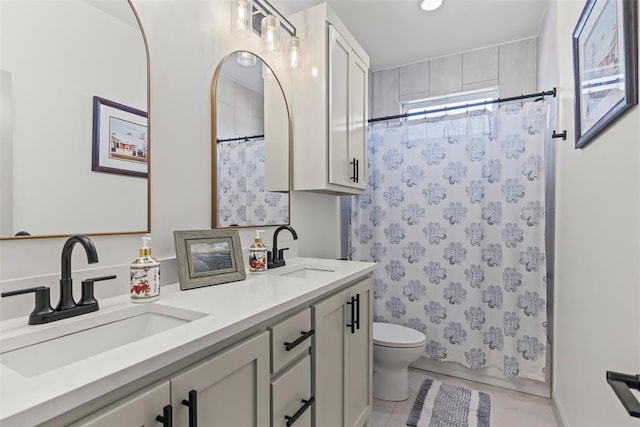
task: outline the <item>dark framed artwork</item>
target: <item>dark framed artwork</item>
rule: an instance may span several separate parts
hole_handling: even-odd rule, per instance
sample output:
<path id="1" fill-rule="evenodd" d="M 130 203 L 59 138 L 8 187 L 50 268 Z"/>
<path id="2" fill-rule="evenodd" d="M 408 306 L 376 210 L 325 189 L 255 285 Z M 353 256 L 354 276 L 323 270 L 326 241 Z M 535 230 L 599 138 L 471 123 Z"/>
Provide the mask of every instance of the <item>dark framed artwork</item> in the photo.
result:
<path id="1" fill-rule="evenodd" d="M 591 142 L 622 117 L 638 103 L 638 59 L 637 0 L 588 0 L 583 10 L 573 34 L 573 51 L 574 71 L 576 148 L 582 148 Z"/>
<path id="2" fill-rule="evenodd" d="M 242 280 L 246 278 L 238 230 L 191 230 L 189 231 L 174 231 L 174 239 L 179 271 L 180 286 L 182 290 Z"/>
<path id="3" fill-rule="evenodd" d="M 149 155 L 148 142 L 147 113 L 143 111 L 99 97 L 93 96 L 93 135 L 92 158 L 92 171 L 104 172 L 148 178 L 148 159 Z"/>

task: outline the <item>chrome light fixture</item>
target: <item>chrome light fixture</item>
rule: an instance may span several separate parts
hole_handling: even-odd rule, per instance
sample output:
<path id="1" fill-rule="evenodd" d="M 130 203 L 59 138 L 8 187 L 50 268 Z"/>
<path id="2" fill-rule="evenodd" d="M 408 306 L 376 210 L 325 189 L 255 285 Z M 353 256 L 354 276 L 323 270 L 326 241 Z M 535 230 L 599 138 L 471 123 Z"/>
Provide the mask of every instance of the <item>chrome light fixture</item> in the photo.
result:
<path id="1" fill-rule="evenodd" d="M 253 0 L 231 0 L 231 33 L 236 37 L 240 39 L 246 39 L 250 37 L 252 32 L 252 24 Z"/>
<path id="2" fill-rule="evenodd" d="M 257 60 L 256 56 L 248 52 L 244 51 L 241 51 L 237 53 L 237 63 L 243 66 L 249 67 L 255 65 L 257 61 Z"/>

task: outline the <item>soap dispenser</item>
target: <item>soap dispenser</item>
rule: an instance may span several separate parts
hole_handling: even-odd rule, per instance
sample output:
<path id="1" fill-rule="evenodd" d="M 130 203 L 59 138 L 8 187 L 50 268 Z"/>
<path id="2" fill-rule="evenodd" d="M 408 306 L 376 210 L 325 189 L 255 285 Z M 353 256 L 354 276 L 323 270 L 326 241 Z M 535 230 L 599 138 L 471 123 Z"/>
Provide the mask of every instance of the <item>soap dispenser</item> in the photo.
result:
<path id="1" fill-rule="evenodd" d="M 134 260 L 130 266 L 130 297 L 132 302 L 149 302 L 157 300 L 160 294 L 160 263 L 155 258 L 151 257 L 151 251 L 149 244 L 150 237 L 142 237 L 143 244 L 139 252 L 139 257 Z"/>
<path id="2" fill-rule="evenodd" d="M 263 230 L 256 230 L 256 236 L 253 243 L 249 248 L 249 272 L 252 274 L 258 274 L 265 273 L 267 269 L 267 248 L 262 242 L 262 238 L 260 234 L 264 232 Z"/>

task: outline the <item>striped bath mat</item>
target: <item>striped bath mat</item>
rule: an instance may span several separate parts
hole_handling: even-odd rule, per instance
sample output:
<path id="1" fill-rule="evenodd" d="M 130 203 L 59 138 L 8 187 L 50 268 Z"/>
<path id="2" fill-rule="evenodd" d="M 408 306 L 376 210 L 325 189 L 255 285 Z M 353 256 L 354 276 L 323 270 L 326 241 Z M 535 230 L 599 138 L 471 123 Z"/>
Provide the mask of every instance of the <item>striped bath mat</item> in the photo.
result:
<path id="1" fill-rule="evenodd" d="M 489 394 L 459 386 L 443 383 L 430 379 L 425 379 L 421 386 L 406 424 L 413 427 L 489 427 L 490 405 Z"/>

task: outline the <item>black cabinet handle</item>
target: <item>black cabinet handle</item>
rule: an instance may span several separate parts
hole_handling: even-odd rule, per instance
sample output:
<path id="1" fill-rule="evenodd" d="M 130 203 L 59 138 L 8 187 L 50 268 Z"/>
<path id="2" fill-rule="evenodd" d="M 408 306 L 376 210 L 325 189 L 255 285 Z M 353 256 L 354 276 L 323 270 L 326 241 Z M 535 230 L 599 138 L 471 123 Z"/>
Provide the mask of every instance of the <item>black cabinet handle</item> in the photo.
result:
<path id="1" fill-rule="evenodd" d="M 305 340 L 310 337 L 315 333 L 314 329 L 310 329 L 309 331 L 301 331 L 301 335 L 302 334 L 299 338 L 292 342 L 284 342 L 285 348 L 286 351 L 290 351 Z"/>
<path id="2" fill-rule="evenodd" d="M 350 320 L 351 318 L 351 323 L 347 323 L 347 325 L 345 325 L 351 329 L 351 333 L 354 334 L 355 332 L 356 321 L 355 318 L 355 297 L 352 296 L 348 302 L 345 304 L 350 305 L 351 313 L 351 315 Z"/>
<path id="3" fill-rule="evenodd" d="M 189 396 L 188 400 L 184 398 L 181 403 L 189 408 L 188 423 L 189 427 L 197 427 L 197 392 L 198 391 L 194 390 L 189 391 Z"/>
<path id="4" fill-rule="evenodd" d="M 356 319 L 354 322 L 357 330 L 361 329 L 360 328 L 360 294 L 356 294 L 355 299 L 355 309 L 356 313 L 355 318 Z"/>
<path id="5" fill-rule="evenodd" d="M 350 179 L 355 182 L 357 182 L 357 160 L 356 158 L 352 158 L 354 159 L 348 164 L 352 165 L 352 175 Z"/>
<path id="6" fill-rule="evenodd" d="M 355 172 L 354 179 L 355 183 L 358 183 L 359 181 L 359 161 L 358 159 L 354 159 L 355 161 Z"/>
<path id="7" fill-rule="evenodd" d="M 163 427 L 172 427 L 172 405 L 166 405 L 163 409 L 163 415 L 157 415 L 155 419 L 159 422 L 162 423 Z"/>
<path id="8" fill-rule="evenodd" d="M 312 396 L 307 400 L 302 399 L 303 406 L 296 411 L 296 413 L 292 416 L 286 416 L 284 417 L 286 421 L 286 427 L 291 427 L 300 416 L 313 404 L 315 400 L 315 396 Z"/>
<path id="9" fill-rule="evenodd" d="M 606 378 L 608 383 L 612 388 L 619 399 L 630 416 L 640 418 L 640 403 L 629 390 L 632 388 L 640 390 L 640 375 L 632 375 L 608 371 L 606 373 Z"/>

